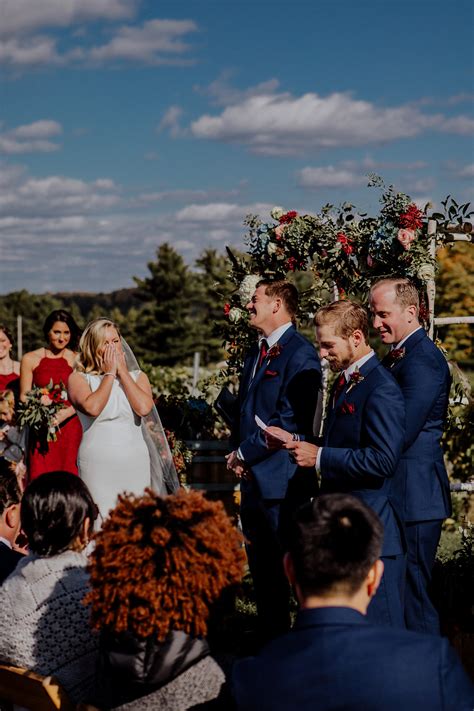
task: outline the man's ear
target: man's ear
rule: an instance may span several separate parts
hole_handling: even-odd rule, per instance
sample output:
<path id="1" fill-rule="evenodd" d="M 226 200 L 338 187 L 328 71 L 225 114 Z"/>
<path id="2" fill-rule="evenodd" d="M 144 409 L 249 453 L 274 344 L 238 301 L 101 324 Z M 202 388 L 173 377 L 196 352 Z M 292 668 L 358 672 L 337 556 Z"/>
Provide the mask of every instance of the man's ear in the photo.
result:
<path id="1" fill-rule="evenodd" d="M 409 321 L 413 321 L 413 320 L 417 319 L 417 307 L 414 305 L 409 305 L 411 306 L 406 307 L 406 309 L 408 316 Z"/>
<path id="2" fill-rule="evenodd" d="M 384 565 L 382 561 L 379 559 L 374 562 L 374 563 L 369 570 L 366 580 L 367 589 L 367 593 L 370 598 L 374 596 L 378 588 L 383 575 Z"/>
<path id="3" fill-rule="evenodd" d="M 4 513 L 4 520 L 7 527 L 14 531 L 18 529 L 20 521 L 20 504 L 18 503 L 9 506 Z"/>
<path id="4" fill-rule="evenodd" d="M 278 313 L 280 310 L 282 306 L 282 300 L 280 297 L 276 297 L 274 301 L 273 312 L 274 313 Z"/>
<path id="5" fill-rule="evenodd" d="M 356 329 L 351 335 L 350 338 L 352 338 L 354 346 L 357 347 L 362 343 L 366 344 L 365 343 L 365 337 L 363 333 L 360 329 Z"/>

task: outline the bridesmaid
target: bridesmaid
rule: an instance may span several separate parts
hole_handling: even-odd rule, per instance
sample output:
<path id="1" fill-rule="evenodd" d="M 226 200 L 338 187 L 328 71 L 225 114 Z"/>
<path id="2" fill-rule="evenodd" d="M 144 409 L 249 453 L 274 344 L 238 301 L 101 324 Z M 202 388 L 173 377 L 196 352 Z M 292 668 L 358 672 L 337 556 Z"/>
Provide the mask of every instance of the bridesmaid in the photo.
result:
<path id="1" fill-rule="evenodd" d="M 47 346 L 25 354 L 21 361 L 20 382 L 20 399 L 25 402 L 27 393 L 33 386 L 46 387 L 52 381 L 54 385 L 62 383 L 66 389 L 69 376 L 74 367 L 75 353 L 80 335 L 80 331 L 71 314 L 64 310 L 55 310 L 46 318 L 43 329 Z M 77 454 L 82 435 L 82 429 L 75 410 L 70 403 L 66 401 L 66 407 L 59 411 L 56 418 L 59 427 L 56 441 L 46 443 L 31 439 L 28 449 L 28 472 L 30 481 L 47 472 L 56 471 L 66 471 L 77 475 Z"/>
<path id="2" fill-rule="evenodd" d="M 5 325 L 0 325 L 0 390 L 12 389 L 15 393 L 15 382 L 20 378 L 20 363 L 11 358 L 11 352 L 13 345 L 13 339 L 10 331 Z"/>

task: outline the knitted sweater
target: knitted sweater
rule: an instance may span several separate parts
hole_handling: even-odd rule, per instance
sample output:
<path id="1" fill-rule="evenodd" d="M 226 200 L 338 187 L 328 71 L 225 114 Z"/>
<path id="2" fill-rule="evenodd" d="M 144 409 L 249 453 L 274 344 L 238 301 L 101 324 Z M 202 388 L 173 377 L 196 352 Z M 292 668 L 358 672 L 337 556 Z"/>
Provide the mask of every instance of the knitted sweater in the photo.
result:
<path id="1" fill-rule="evenodd" d="M 98 642 L 89 625 L 89 610 L 81 603 L 88 589 L 88 575 L 85 568 L 87 560 L 84 554 L 69 550 L 55 556 L 43 557 L 31 554 L 24 558 L 0 588 L 0 661 L 29 669 L 43 675 L 54 675 L 65 689 L 73 702 L 85 701 L 93 695 Z"/>

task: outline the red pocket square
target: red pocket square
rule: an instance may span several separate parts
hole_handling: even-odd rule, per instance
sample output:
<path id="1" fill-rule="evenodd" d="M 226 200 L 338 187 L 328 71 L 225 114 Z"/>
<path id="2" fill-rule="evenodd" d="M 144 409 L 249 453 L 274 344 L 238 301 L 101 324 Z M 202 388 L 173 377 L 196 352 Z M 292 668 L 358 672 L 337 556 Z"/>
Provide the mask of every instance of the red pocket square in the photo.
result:
<path id="1" fill-rule="evenodd" d="M 268 370 L 269 369 L 265 370 L 264 375 L 270 377 L 274 377 L 278 375 L 278 371 Z"/>
<path id="2" fill-rule="evenodd" d="M 351 415 L 355 413 L 355 405 L 346 401 L 345 401 L 341 404 L 340 410 L 342 414 L 351 414 Z"/>

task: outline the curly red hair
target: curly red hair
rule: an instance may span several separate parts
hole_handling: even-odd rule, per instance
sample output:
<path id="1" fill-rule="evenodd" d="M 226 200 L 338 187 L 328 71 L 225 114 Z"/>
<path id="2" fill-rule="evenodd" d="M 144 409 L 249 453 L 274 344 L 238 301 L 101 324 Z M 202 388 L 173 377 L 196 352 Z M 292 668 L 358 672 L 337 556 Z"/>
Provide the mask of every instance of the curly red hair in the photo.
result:
<path id="1" fill-rule="evenodd" d="M 225 512 L 222 503 L 207 501 L 200 492 L 179 490 L 175 495 L 160 497 L 148 489 L 143 496 L 123 495 L 95 538 L 96 545 L 91 557 L 89 566 L 91 590 L 84 601 L 91 604 L 91 620 L 94 630 L 106 628 L 117 632 L 130 631 L 142 638 L 154 635 L 162 642 L 171 630 L 181 630 L 192 636 L 206 636 L 210 606 L 225 588 L 241 581 L 245 556 L 242 547 L 242 538 Z"/>

